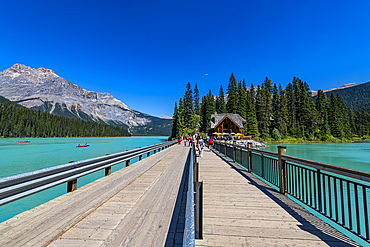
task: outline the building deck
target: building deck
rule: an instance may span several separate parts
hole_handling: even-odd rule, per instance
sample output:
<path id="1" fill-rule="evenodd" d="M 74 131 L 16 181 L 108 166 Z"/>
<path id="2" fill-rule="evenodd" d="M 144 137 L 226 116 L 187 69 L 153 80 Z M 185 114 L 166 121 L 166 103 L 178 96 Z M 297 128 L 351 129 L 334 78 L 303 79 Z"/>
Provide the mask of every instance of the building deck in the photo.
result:
<path id="1" fill-rule="evenodd" d="M 117 172 L 55 199 L 36 208 L 23 213 L 7 221 L 0 224 L 0 246 L 87 246 L 91 247 L 98 246 L 164 246 L 166 241 L 181 182 L 182 177 L 189 150 L 181 145 L 175 145 Z"/>
<path id="2" fill-rule="evenodd" d="M 237 165 L 220 155 L 205 149 L 202 157 L 198 157 L 199 167 L 199 180 L 203 182 L 203 240 L 196 240 L 196 246 L 360 246 L 353 241 L 329 225 L 319 219 L 300 206 Z"/>

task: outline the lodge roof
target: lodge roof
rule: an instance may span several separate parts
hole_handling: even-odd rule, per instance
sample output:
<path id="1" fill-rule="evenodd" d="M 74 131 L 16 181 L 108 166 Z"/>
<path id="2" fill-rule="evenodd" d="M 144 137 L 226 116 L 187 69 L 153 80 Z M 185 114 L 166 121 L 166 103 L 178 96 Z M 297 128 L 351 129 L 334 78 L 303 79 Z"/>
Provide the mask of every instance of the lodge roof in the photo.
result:
<path id="1" fill-rule="evenodd" d="M 217 122 L 215 119 L 216 114 L 212 114 L 211 117 L 211 128 L 215 128 L 227 115 L 239 128 L 243 128 L 244 126 L 244 124 L 242 123 L 248 122 L 238 114 L 230 113 L 220 113 L 222 114 L 217 113 Z"/>

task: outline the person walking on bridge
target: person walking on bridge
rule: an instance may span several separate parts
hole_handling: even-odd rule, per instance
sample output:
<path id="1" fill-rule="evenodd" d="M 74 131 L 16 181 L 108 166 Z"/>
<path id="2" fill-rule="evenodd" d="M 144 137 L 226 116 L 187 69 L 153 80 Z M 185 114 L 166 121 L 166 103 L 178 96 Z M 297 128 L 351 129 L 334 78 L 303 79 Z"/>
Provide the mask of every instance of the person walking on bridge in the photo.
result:
<path id="1" fill-rule="evenodd" d="M 201 136 L 200 135 L 199 142 L 199 156 L 202 157 L 203 157 L 203 154 L 204 142 Z"/>
<path id="2" fill-rule="evenodd" d="M 211 152 L 212 150 L 212 146 L 213 140 L 212 136 L 211 136 L 208 143 L 208 147 Z"/>

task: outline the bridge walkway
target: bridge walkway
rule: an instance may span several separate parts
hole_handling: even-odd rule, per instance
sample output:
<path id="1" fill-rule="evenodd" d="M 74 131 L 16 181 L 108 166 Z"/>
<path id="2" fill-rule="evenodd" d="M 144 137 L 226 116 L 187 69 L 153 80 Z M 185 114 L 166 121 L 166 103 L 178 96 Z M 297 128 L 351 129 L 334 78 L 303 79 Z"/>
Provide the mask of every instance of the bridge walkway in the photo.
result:
<path id="1" fill-rule="evenodd" d="M 199 181 L 203 181 L 203 239 L 196 241 L 196 246 L 359 246 L 349 238 L 319 219 L 297 204 L 223 156 L 205 149 L 203 157 L 198 157 L 199 167 Z"/>
<path id="2" fill-rule="evenodd" d="M 100 246 L 165 246 L 173 213 L 189 149 L 179 145 L 175 145 L 128 167 L 64 195 L 0 224 L 0 246 L 87 246 L 91 247 Z"/>

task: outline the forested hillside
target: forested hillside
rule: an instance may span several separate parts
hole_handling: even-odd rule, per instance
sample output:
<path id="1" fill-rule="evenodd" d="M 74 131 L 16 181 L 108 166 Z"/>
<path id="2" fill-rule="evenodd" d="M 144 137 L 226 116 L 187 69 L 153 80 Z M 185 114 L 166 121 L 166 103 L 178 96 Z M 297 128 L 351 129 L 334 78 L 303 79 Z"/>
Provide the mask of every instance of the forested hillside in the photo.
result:
<path id="1" fill-rule="evenodd" d="M 368 83 L 359 84 L 359 85 L 343 89 L 338 90 L 334 90 L 326 93 L 327 96 L 330 101 L 330 97 L 331 93 L 332 91 L 335 96 L 336 95 L 338 94 L 346 106 L 348 106 L 351 110 L 355 112 L 364 110 L 365 111 L 369 111 L 370 109 L 370 82 L 366 82 Z M 316 100 L 317 96 L 316 97 L 315 95 L 314 100 Z"/>
<path id="2" fill-rule="evenodd" d="M 128 131 L 118 127 L 111 127 L 104 124 L 65 117 L 61 117 L 44 112 L 36 111 L 22 107 L 16 104 L 10 104 L 3 96 L 0 100 L 4 103 L 0 103 L 0 136 L 5 137 L 78 137 L 127 136 L 131 135 Z"/>
<path id="3" fill-rule="evenodd" d="M 334 91 L 330 92 L 329 102 L 326 94 L 319 90 L 315 103 L 308 84 L 296 77 L 283 89 L 281 85 L 277 85 L 267 78 L 262 84 L 254 88 L 253 83 L 248 91 L 244 80 L 237 82 L 235 76 L 231 74 L 227 90 L 228 98 L 227 103 L 225 103 L 222 85 L 216 100 L 211 91 L 199 101 L 199 94 L 196 85 L 193 93 L 189 82 L 187 85 L 185 94 L 175 105 L 173 118 L 172 137 L 194 133 L 198 125 L 201 132 L 210 132 L 210 117 L 214 112 L 223 113 L 237 113 L 248 121 L 244 127 L 246 135 L 265 140 L 278 140 L 290 137 L 306 140 L 317 140 L 326 141 L 349 140 L 354 136 L 364 137 L 370 135 L 370 113 L 363 110 L 354 112 L 348 108 L 339 94 L 335 95 Z M 367 97 L 362 90 L 370 85 L 362 85 L 346 89 L 352 91 L 352 96 L 347 95 L 348 99 L 352 97 Z"/>

